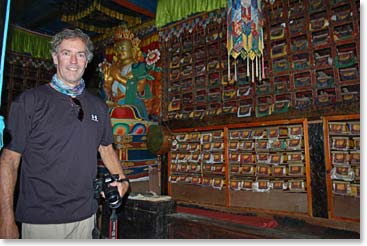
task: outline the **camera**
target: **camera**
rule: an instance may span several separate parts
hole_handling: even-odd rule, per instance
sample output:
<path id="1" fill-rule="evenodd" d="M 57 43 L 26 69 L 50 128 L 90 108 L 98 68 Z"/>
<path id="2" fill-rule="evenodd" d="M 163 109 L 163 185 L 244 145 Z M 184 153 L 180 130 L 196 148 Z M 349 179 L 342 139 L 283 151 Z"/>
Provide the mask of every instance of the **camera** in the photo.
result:
<path id="1" fill-rule="evenodd" d="M 94 181 L 94 192 L 95 190 L 94 197 L 97 199 L 101 198 L 100 197 L 100 193 L 103 191 L 105 195 L 105 199 L 108 206 L 113 209 L 117 208 L 121 205 L 122 201 L 122 200 L 118 191 L 117 187 L 113 186 L 110 186 L 110 182 L 111 183 L 118 180 L 119 179 L 119 175 L 115 175 L 105 174 L 104 176 L 100 178 L 96 178 Z"/>

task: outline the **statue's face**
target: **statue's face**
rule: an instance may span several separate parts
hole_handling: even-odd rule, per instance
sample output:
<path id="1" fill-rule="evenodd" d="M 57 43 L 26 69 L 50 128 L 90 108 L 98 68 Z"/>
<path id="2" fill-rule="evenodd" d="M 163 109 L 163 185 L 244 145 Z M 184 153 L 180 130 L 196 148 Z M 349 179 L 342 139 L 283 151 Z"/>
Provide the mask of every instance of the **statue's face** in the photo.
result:
<path id="1" fill-rule="evenodd" d="M 117 43 L 115 47 L 116 47 L 116 52 L 118 55 L 119 59 L 123 60 L 128 59 L 134 58 L 133 57 L 133 48 L 131 43 L 130 40 L 122 40 L 121 42 Z"/>

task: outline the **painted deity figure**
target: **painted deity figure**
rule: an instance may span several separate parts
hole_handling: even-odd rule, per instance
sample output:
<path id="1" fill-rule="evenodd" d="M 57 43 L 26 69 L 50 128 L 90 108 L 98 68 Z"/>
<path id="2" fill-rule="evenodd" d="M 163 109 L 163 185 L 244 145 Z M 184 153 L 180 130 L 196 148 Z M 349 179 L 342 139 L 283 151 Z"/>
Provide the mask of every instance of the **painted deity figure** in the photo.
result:
<path id="1" fill-rule="evenodd" d="M 114 45 L 115 58 L 111 65 L 109 62 L 103 62 L 101 66 L 101 71 L 103 72 L 104 80 L 103 88 L 108 97 L 107 99 L 113 102 L 114 105 L 132 105 L 136 107 L 139 112 L 141 117 L 148 120 L 147 106 L 151 103 L 152 95 L 151 89 L 147 79 L 149 75 L 146 66 L 144 62 L 139 61 L 140 50 L 138 46 L 140 41 L 136 38 L 133 38 L 133 34 L 128 31 L 120 33 Z"/>

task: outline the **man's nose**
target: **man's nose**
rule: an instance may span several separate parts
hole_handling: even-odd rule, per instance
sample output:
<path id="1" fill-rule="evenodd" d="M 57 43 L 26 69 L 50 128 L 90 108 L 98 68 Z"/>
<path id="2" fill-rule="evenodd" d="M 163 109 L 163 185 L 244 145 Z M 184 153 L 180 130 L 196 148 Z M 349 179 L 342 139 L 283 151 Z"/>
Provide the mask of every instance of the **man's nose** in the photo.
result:
<path id="1" fill-rule="evenodd" d="M 71 63 L 77 63 L 77 58 L 76 54 L 71 54 L 71 55 L 70 59 Z"/>

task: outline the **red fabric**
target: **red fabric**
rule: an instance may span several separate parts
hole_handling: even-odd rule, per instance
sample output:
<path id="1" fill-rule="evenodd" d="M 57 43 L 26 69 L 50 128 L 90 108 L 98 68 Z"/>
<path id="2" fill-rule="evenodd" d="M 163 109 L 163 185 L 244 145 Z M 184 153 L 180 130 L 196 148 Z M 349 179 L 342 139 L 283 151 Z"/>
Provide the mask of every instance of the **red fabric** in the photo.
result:
<path id="1" fill-rule="evenodd" d="M 129 106 L 123 105 L 122 106 L 116 107 L 112 110 L 111 114 L 111 118 L 126 119 L 137 119 L 136 115 L 133 108 Z"/>
<path id="2" fill-rule="evenodd" d="M 187 213 L 196 215 L 203 216 L 219 220 L 234 222 L 236 223 L 248 225 L 264 228 L 274 228 L 278 226 L 278 224 L 274 219 L 270 219 L 262 218 L 256 216 L 252 216 L 236 215 L 222 212 L 199 209 L 180 206 L 177 206 L 177 212 L 182 213 Z"/>

